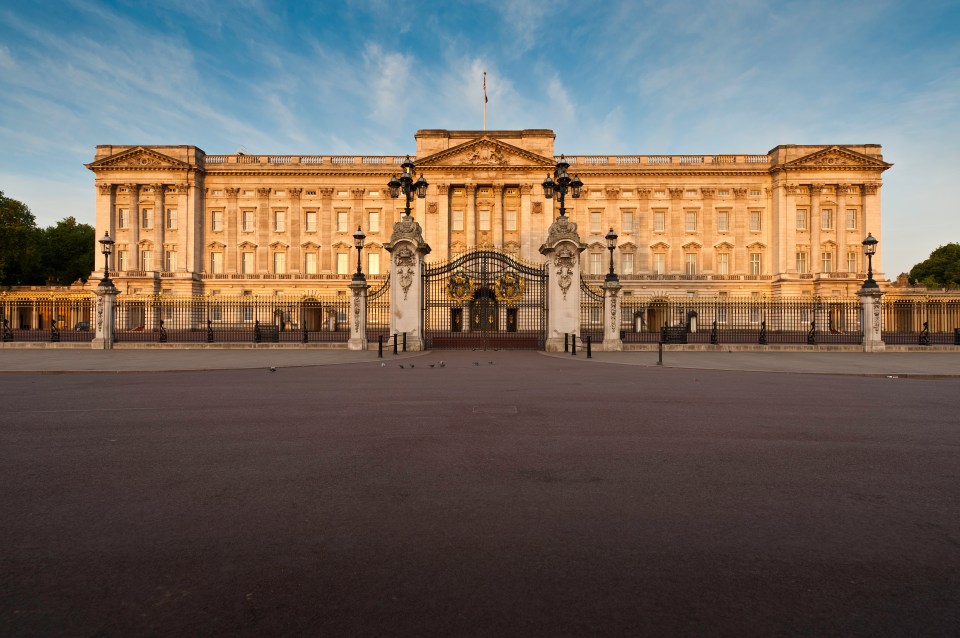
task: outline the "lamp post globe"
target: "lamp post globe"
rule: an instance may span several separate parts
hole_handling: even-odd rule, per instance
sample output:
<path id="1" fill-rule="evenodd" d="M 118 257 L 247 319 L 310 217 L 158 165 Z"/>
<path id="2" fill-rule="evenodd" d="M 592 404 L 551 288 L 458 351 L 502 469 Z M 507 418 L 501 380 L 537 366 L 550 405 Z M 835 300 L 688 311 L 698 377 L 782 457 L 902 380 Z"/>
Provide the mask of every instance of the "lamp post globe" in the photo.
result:
<path id="1" fill-rule="evenodd" d="M 610 255 L 609 272 L 606 277 L 605 280 L 609 282 L 615 282 L 620 280 L 614 269 L 614 263 L 613 254 L 616 247 L 616 243 L 618 236 L 614 231 L 612 227 L 605 237 L 605 238 Z"/>
<path id="2" fill-rule="evenodd" d="M 868 235 L 862 242 L 863 250 L 868 260 L 868 269 L 867 278 L 864 282 L 862 288 L 878 288 L 879 286 L 873 277 L 872 264 L 872 257 L 876 252 L 879 241 L 873 237 L 871 233 L 868 233 Z"/>
<path id="3" fill-rule="evenodd" d="M 548 175 L 546 179 L 541 183 L 544 190 L 544 196 L 548 199 L 552 199 L 555 193 L 558 195 L 560 206 L 559 217 L 566 217 L 565 198 L 568 192 L 576 199 L 580 197 L 582 188 L 584 184 L 576 174 L 572 179 L 567 172 L 569 164 L 565 159 L 564 155 L 560 155 L 560 159 L 557 163 L 553 176 Z"/>
<path id="4" fill-rule="evenodd" d="M 422 174 L 414 181 L 416 174 L 415 165 L 408 155 L 405 160 L 401 165 L 402 172 L 400 176 L 393 175 L 387 185 L 391 197 L 396 198 L 402 192 L 405 198 L 405 205 L 404 214 L 405 218 L 409 218 L 411 214 L 411 200 L 414 195 L 421 199 L 426 197 L 427 188 L 429 184 L 425 179 Z"/>
<path id="5" fill-rule="evenodd" d="M 355 246 L 358 252 L 357 261 L 357 270 L 353 277 L 353 281 L 365 281 L 365 276 L 362 271 L 361 264 L 361 253 L 364 246 L 366 236 L 359 225 L 357 230 L 353 235 Z"/>
<path id="6" fill-rule="evenodd" d="M 108 230 L 100 240 L 98 240 L 101 246 L 101 251 L 104 256 L 104 275 L 102 279 L 102 285 L 106 286 L 113 285 L 109 277 L 109 264 L 110 256 L 112 255 L 115 242 L 109 235 Z"/>

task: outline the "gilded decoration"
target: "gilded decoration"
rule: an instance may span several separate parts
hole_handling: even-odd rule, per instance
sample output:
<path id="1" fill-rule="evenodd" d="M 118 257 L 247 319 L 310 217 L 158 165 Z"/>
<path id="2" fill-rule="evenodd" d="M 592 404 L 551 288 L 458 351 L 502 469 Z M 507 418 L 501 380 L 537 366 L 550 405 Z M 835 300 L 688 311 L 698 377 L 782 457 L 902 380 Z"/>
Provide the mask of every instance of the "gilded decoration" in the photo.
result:
<path id="1" fill-rule="evenodd" d="M 470 300 L 473 296 L 475 288 L 475 284 L 471 278 L 466 275 L 460 270 L 451 275 L 447 283 L 446 290 L 448 298 L 452 301 L 463 303 L 462 302 Z"/>
<path id="2" fill-rule="evenodd" d="M 524 281 L 516 273 L 508 272 L 497 279 L 494 285 L 494 290 L 497 300 L 503 302 L 517 302 L 522 298 L 524 286 Z"/>

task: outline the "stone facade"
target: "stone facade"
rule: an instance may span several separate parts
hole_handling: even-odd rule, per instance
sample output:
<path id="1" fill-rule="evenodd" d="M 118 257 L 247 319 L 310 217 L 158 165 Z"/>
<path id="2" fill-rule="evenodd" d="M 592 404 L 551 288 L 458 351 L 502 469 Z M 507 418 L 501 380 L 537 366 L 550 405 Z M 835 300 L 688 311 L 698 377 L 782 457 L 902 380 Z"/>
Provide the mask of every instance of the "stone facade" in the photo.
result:
<path id="1" fill-rule="evenodd" d="M 579 257 L 584 275 L 600 282 L 610 266 L 604 236 L 611 227 L 620 235 L 614 260 L 625 294 L 741 294 L 850 296 L 861 286 L 867 268 L 860 243 L 869 231 L 882 242 L 880 191 L 882 172 L 891 166 L 882 159 L 880 145 L 858 145 L 781 145 L 761 155 L 627 156 L 573 156 L 565 158 L 585 185 L 580 199 L 567 198 L 566 207 L 586 247 Z M 390 198 L 386 184 L 405 158 L 390 156 L 305 156 L 208 155 L 194 146 L 100 146 L 88 167 L 96 174 L 96 237 L 108 232 L 117 241 L 112 273 L 121 293 L 241 294 L 328 294 L 346 289 L 357 263 L 352 234 L 361 226 L 367 237 L 362 264 L 372 285 L 389 270 L 389 237 L 403 212 L 404 200 Z M 554 132 L 547 130 L 497 131 L 420 130 L 416 135 L 415 169 L 430 182 L 426 199 L 415 199 L 413 213 L 431 250 L 428 260 L 441 260 L 479 245 L 496 246 L 526 261 L 543 261 L 538 251 L 556 217 L 557 202 L 544 197 L 541 182 L 555 167 Z M 875 274 L 884 286 L 879 254 L 873 260 Z"/>

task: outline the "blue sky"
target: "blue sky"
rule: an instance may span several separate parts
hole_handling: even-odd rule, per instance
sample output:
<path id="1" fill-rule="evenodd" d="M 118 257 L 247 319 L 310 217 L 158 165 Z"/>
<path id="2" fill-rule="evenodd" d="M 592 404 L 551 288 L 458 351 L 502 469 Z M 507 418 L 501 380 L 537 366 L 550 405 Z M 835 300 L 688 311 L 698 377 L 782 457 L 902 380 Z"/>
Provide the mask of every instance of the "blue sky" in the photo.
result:
<path id="1" fill-rule="evenodd" d="M 168 0 L 153 2 L 15 1 L 0 6 L 0 190 L 27 203 L 43 226 L 70 215 L 92 224 L 94 204 L 93 174 L 85 169 L 97 144 L 195 144 L 209 153 L 334 154 L 399 154 L 412 152 L 417 128 L 477 129 L 482 127 L 482 70 L 488 70 L 488 128 L 552 128 L 557 134 L 556 151 L 571 154 L 673 154 L 762 153 L 779 144 L 880 143 L 893 168 L 884 174 L 883 268 L 890 277 L 923 259 L 940 244 L 960 240 L 960 208 L 954 195 L 960 163 L 960 2 L 873 0 L 869 2 L 820 1 L 776 2 L 758 0 L 639 2 L 494 1 L 401 3 L 384 1 L 286 2 L 263 0 Z"/>

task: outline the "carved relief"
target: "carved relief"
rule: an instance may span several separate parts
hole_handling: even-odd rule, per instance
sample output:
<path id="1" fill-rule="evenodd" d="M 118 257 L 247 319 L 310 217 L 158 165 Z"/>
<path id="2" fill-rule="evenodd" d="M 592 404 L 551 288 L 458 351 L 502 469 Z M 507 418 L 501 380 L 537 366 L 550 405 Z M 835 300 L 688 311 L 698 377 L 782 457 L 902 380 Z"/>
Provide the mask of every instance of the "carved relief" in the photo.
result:
<path id="1" fill-rule="evenodd" d="M 397 252 L 395 259 L 395 266 L 399 281 L 404 294 L 404 301 L 408 296 L 408 292 L 413 282 L 415 271 L 416 257 L 413 251 L 407 246 L 403 246 Z"/>
<path id="2" fill-rule="evenodd" d="M 744 188 L 733 188 L 732 190 L 734 194 L 735 198 L 743 198 L 747 196 L 748 189 Z"/>
<path id="3" fill-rule="evenodd" d="M 466 163 L 473 165 L 490 165 L 501 166 L 506 165 L 506 160 L 501 149 L 493 144 L 479 144 L 466 158 Z"/>
<path id="4" fill-rule="evenodd" d="M 645 199 L 649 198 L 650 194 L 651 194 L 652 190 L 648 188 L 638 188 L 636 192 L 639 199 Z"/>
<path id="5" fill-rule="evenodd" d="M 611 304 L 610 321 L 610 332 L 617 332 L 617 325 L 618 311 L 617 307 L 618 301 L 618 294 L 611 292 L 610 295 Z"/>
<path id="6" fill-rule="evenodd" d="M 794 184 L 787 184 L 783 186 L 785 191 L 788 195 L 795 195 L 801 192 L 800 187 Z"/>
<path id="7" fill-rule="evenodd" d="M 437 214 L 438 212 L 438 203 L 436 202 L 429 202 L 427 205 L 427 212 L 431 214 Z"/>
<path id="8" fill-rule="evenodd" d="M 814 184 L 811 184 L 807 187 L 811 195 L 818 195 L 822 193 L 824 186 L 822 183 L 818 183 Z"/>
<path id="9" fill-rule="evenodd" d="M 366 191 L 364 188 L 351 188 L 350 191 L 354 198 L 359 199 L 365 195 Z"/>
<path id="10" fill-rule="evenodd" d="M 256 190 L 258 196 L 263 197 L 268 197 L 271 193 L 272 189 L 268 187 L 258 187 Z"/>
<path id="11" fill-rule="evenodd" d="M 576 255 L 569 247 L 563 247 L 557 252 L 556 263 L 556 271 L 559 286 L 565 299 L 573 281 L 573 274 Z"/>
<path id="12" fill-rule="evenodd" d="M 715 194 L 715 188 L 700 188 L 701 194 L 703 198 L 713 198 Z"/>
<path id="13" fill-rule="evenodd" d="M 533 190 L 533 186 L 529 184 L 524 184 L 520 186 L 520 189 L 521 195 L 531 195 Z"/>
<path id="14" fill-rule="evenodd" d="M 862 185 L 863 194 L 868 195 L 876 195 L 878 191 L 880 185 L 876 183 L 868 183 Z"/>
<path id="15" fill-rule="evenodd" d="M 873 305 L 873 329 L 874 335 L 881 335 L 882 310 L 882 305 L 878 299 L 876 299 Z"/>
<path id="16" fill-rule="evenodd" d="M 440 184 L 436 187 L 438 188 L 438 192 L 440 195 L 445 196 L 449 194 L 449 184 Z"/>
<path id="17" fill-rule="evenodd" d="M 333 196 L 334 190 L 332 187 L 324 187 L 322 188 L 318 188 L 318 192 L 321 197 L 326 198 L 330 198 Z"/>
<path id="18" fill-rule="evenodd" d="M 671 199 L 681 199 L 684 193 L 684 188 L 670 188 L 669 191 Z"/>
<path id="19" fill-rule="evenodd" d="M 186 183 L 180 183 L 173 185 L 173 190 L 178 194 L 185 194 L 189 193 L 190 184 Z"/>
<path id="20" fill-rule="evenodd" d="M 224 189 L 224 191 L 228 197 L 236 198 L 239 194 L 241 188 L 234 188 L 228 187 Z"/>
<path id="21" fill-rule="evenodd" d="M 533 202 L 532 205 L 532 214 L 542 214 L 543 210 L 543 203 L 541 202 Z"/>
<path id="22" fill-rule="evenodd" d="M 610 199 L 617 199 L 619 196 L 621 191 L 620 187 L 614 186 L 607 186 L 605 189 L 606 196 Z"/>
<path id="23" fill-rule="evenodd" d="M 290 188 L 288 189 L 287 190 L 291 197 L 295 199 L 300 198 L 303 190 L 302 188 Z"/>
<path id="24" fill-rule="evenodd" d="M 353 292 L 353 296 L 354 332 L 359 334 L 360 328 L 361 293 L 360 289 L 355 289 Z"/>

